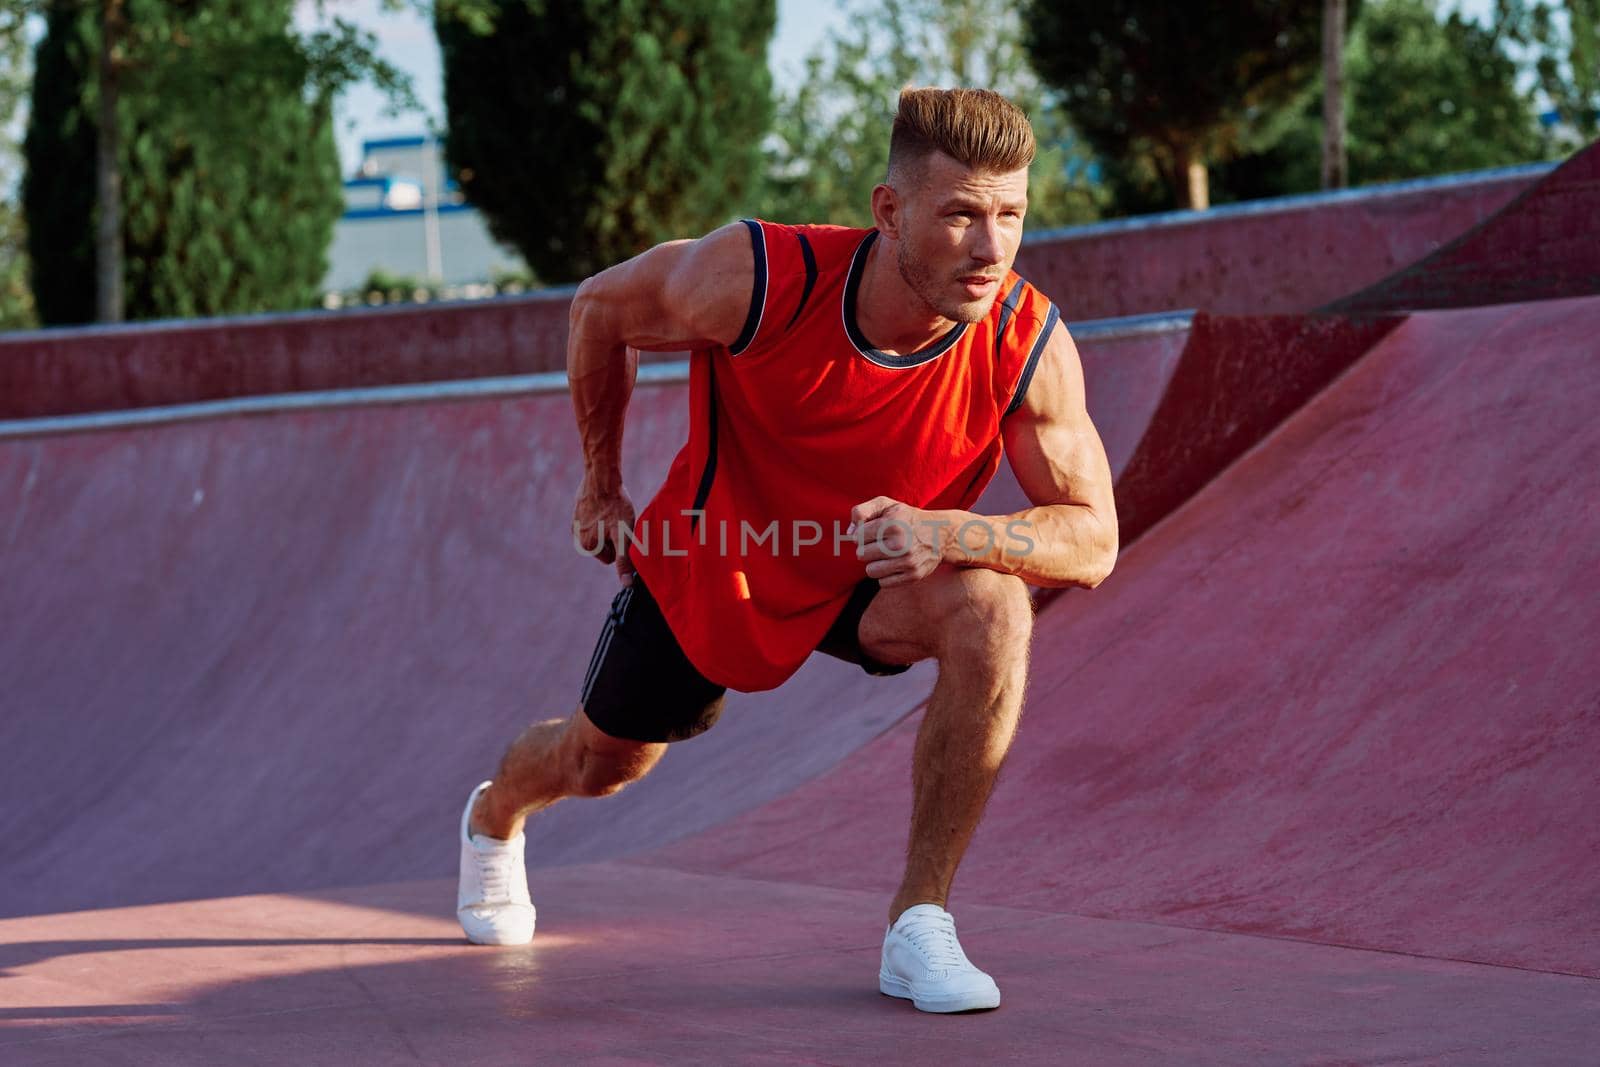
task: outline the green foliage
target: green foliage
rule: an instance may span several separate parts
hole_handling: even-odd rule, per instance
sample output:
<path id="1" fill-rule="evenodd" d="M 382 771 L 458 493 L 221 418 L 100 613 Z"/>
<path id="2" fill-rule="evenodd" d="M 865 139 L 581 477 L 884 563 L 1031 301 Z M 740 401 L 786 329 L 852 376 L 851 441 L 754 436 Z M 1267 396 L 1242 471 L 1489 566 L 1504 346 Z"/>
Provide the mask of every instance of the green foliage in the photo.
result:
<path id="1" fill-rule="evenodd" d="M 464 19 L 461 3 L 437 8 L 434 21 L 441 45 L 448 126 L 446 154 L 468 200 L 481 209 L 495 237 L 518 250 L 541 279 L 556 283 L 580 279 L 668 238 L 697 235 L 728 220 L 740 209 L 760 178 L 761 139 L 771 123 L 771 93 L 765 52 L 776 20 L 773 0 L 497 0 L 487 34 L 481 21 Z"/>
<path id="2" fill-rule="evenodd" d="M 121 159 L 126 312 L 129 319 L 205 315 L 305 307 L 314 303 L 326 266 L 325 253 L 342 206 L 328 90 L 306 47 L 290 32 L 291 0 L 126 0 L 128 35 L 119 54 Z M 99 24 L 93 5 L 53 4 L 36 57 L 23 198 L 29 219 L 35 290 L 42 318 L 51 324 L 88 321 L 93 315 L 96 77 Z"/>
<path id="3" fill-rule="evenodd" d="M 16 145 L 10 135 L 10 127 L 20 105 L 27 95 L 29 80 L 27 56 L 28 52 L 25 29 L 26 11 L 16 5 L 15 0 L 0 0 L 0 193 L 9 193 L 10 179 L 18 157 Z"/>
<path id="4" fill-rule="evenodd" d="M 27 280 L 26 228 L 20 213 L 12 200 L 14 178 L 20 166 L 20 152 L 9 132 L 19 107 L 26 94 L 29 81 L 23 10 L 8 4 L 0 4 L 0 330 L 26 328 L 37 325 L 32 293 Z"/>
<path id="5" fill-rule="evenodd" d="M 1281 115 L 1299 104 L 1313 84 L 1320 63 L 1322 0 L 1249 0 L 1223 5 L 1174 4 L 1166 0 L 1028 0 L 1024 13 L 1028 49 L 1042 78 L 1059 91 L 1070 119 L 1111 167 L 1122 191 L 1123 208 L 1155 177 L 1167 188 L 1166 206 L 1189 206 L 1188 176 L 1191 165 L 1214 164 L 1263 145 L 1281 128 Z"/>
<path id="6" fill-rule="evenodd" d="M 1435 0 L 1372 0 L 1350 36 L 1346 66 L 1349 171 L 1351 184 L 1389 181 L 1531 161 L 1544 153 L 1532 102 L 1517 89 L 1517 64 L 1506 52 L 1506 37 L 1453 13 L 1441 18 Z M 1317 93 L 1295 117 L 1289 132 L 1268 152 L 1244 159 L 1218 176 L 1228 199 L 1311 191 L 1319 187 L 1320 97 Z"/>
<path id="7" fill-rule="evenodd" d="M 1453 13 L 1440 21 L 1434 0 L 1376 0 L 1350 49 L 1350 174 L 1353 182 L 1374 182 L 1523 162 L 1539 157 L 1541 148 L 1536 117 L 1530 101 L 1516 89 L 1517 67 L 1495 34 Z"/>
<path id="8" fill-rule="evenodd" d="M 1494 26 L 1528 53 L 1540 88 L 1560 118 L 1578 137 L 1557 146 L 1560 151 L 1571 150 L 1600 136 L 1600 0 L 1565 0 L 1559 3 L 1533 2 L 1526 0 L 1496 0 Z"/>
<path id="9" fill-rule="evenodd" d="M 538 280 L 531 271 L 524 268 L 507 268 L 496 266 L 491 271 L 490 285 L 499 293 L 516 294 L 540 288 Z"/>
<path id="10" fill-rule="evenodd" d="M 0 200 L 0 330 L 26 329 L 37 325 L 37 316 L 32 293 L 27 277 L 28 265 L 26 254 L 26 228 L 21 215 L 12 204 Z"/>
<path id="11" fill-rule="evenodd" d="M 1004 93 L 1031 116 L 1040 150 L 1030 176 L 1029 225 L 1049 227 L 1098 218 L 1102 201 L 1099 187 L 1089 178 L 1090 162 L 1060 108 L 1050 101 L 1030 68 L 1021 44 L 1021 23 L 1013 0 L 870 0 L 850 8 L 847 29 L 832 33 L 821 48 L 807 57 L 805 75 L 794 92 L 780 100 L 769 155 L 769 185 L 761 213 L 775 220 L 870 225 L 870 192 L 885 176 L 890 131 L 898 93 L 904 85 L 978 86 Z"/>
<path id="12" fill-rule="evenodd" d="M 433 290 L 419 276 L 398 274 L 382 268 L 374 268 L 357 289 L 369 304 L 418 302 L 417 294 L 421 293 L 426 298 L 432 298 Z"/>

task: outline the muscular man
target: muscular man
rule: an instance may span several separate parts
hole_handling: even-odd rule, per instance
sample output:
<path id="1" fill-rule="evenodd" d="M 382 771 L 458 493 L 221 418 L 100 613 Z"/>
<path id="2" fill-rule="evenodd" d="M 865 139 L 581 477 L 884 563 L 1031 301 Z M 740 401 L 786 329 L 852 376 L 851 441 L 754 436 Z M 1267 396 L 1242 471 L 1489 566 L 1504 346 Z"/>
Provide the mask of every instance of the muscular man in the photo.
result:
<path id="1" fill-rule="evenodd" d="M 914 746 L 914 800 L 905 876 L 889 907 L 879 989 L 933 1012 L 998 1007 L 997 985 L 966 958 L 944 905 L 1019 721 L 1033 620 L 1027 585 L 1095 587 L 1111 571 L 1118 547 L 1108 461 L 1086 411 L 1080 358 L 1053 304 L 1010 270 L 1022 236 L 1034 137 L 1024 114 L 990 91 L 917 89 L 901 94 L 885 181 L 872 191 L 873 230 L 738 221 L 697 240 L 668 242 L 585 281 L 572 302 L 568 373 L 587 465 L 574 517 L 579 539 L 621 578 L 573 715 L 533 725 L 510 746 L 493 779 L 474 790 L 461 818 L 459 916 L 469 939 L 484 944 L 526 943 L 535 928 L 523 859 L 525 817 L 567 796 L 608 796 L 649 772 L 669 747 L 712 726 L 726 691 L 775 689 L 815 650 L 851 661 L 873 674 L 896 674 L 917 660 L 936 659 L 939 674 Z M 691 350 L 691 434 L 658 493 L 638 518 L 619 475 L 622 432 L 639 350 Z M 1005 452 L 1032 506 L 1013 515 L 981 516 L 969 512 Z"/>

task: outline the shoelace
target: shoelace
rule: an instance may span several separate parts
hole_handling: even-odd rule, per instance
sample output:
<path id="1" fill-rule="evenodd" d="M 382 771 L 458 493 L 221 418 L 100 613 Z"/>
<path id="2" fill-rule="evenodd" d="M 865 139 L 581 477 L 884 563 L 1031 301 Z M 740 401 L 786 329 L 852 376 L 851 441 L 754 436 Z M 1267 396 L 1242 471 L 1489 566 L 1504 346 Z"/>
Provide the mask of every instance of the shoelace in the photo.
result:
<path id="1" fill-rule="evenodd" d="M 956 937 L 953 919 L 947 915 L 921 916 L 907 927 L 902 929 L 902 933 L 924 958 L 931 969 L 963 966 L 966 962 Z"/>
<path id="2" fill-rule="evenodd" d="M 473 853 L 477 870 L 479 882 L 483 892 L 483 903 L 499 903 L 509 901 L 511 897 L 512 863 L 508 857 L 497 852 L 487 852 L 474 849 Z"/>

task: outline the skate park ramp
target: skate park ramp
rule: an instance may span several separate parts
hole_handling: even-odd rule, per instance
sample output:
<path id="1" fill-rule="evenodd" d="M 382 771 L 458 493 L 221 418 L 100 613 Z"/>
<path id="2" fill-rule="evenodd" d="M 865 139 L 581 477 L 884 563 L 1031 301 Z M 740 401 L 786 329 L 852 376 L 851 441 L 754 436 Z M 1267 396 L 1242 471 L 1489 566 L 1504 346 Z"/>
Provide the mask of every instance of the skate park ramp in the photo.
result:
<path id="1" fill-rule="evenodd" d="M 97 746 L 85 721 L 50 752 L 6 715 L 7 790 L 6 891 L 46 876 L 41 853 L 115 900 L 99 869 L 140 884 L 92 823 L 112 823 L 126 850 L 167 846 L 169 893 L 259 853 L 236 880 L 300 879 L 363 839 L 375 886 L 76 911 L 41 901 L 0 925 L 0 1050 L 14 1063 L 208 1063 L 217 1051 L 256 1062 L 485 1061 L 591 1062 L 855 1062 L 926 1055 L 1059 1063 L 1065 1046 L 1084 1062 L 1585 1062 L 1600 1007 L 1593 874 L 1600 671 L 1592 655 L 1600 433 L 1592 420 L 1600 298 L 1413 315 L 1298 414 L 1128 550 L 1112 583 L 1057 599 L 1039 618 L 1032 691 L 1021 737 L 956 890 L 967 950 L 1002 979 L 1007 1004 L 989 1016 L 934 1021 L 873 992 L 870 973 L 903 835 L 913 719 L 885 709 L 881 693 L 835 688 L 830 706 L 778 706 L 749 722 L 805 719 L 804 746 L 841 719 L 882 714 L 887 725 L 807 783 L 659 851 L 535 871 L 542 932 L 527 950 L 464 947 L 448 911 L 451 880 L 386 881 L 384 851 L 448 851 L 453 809 L 425 821 L 393 816 L 404 791 L 426 792 L 456 746 L 485 758 L 522 716 L 497 704 L 529 679 L 454 678 L 462 699 L 435 714 L 406 696 L 452 666 L 448 643 L 506 628 L 536 656 L 540 629 L 469 604 L 448 562 L 520 556 L 475 509 L 533 509 L 514 484 L 471 476 L 502 440 L 472 403 L 365 411 L 317 430 L 308 416 L 224 420 L 249 455 L 277 424 L 305 450 L 270 457 L 322 463 L 331 495 L 357 492 L 344 467 L 387 481 L 353 430 L 360 418 L 404 418 L 414 470 L 455 418 L 472 427 L 441 501 L 400 477 L 409 507 L 371 515 L 368 532 L 315 531 L 378 556 L 382 540 L 434 529 L 435 574 L 340 573 L 352 560 L 276 558 L 279 593 L 229 617 L 207 616 L 201 580 L 166 610 L 236 637 L 237 656 L 193 653 L 204 702 L 240 709 L 202 731 L 174 723 Z M 104 685 L 102 730 L 122 729 L 109 702 L 159 684 L 139 674 L 138 658 L 68 667 L 44 643 L 6 666 L 16 692 L 56 678 L 59 715 Z M 403 633 L 339 634 L 339 618 L 289 643 L 282 609 L 318 576 L 365 586 Z M 124 584 L 147 598 L 215 565 L 177 539 L 159 553 L 125 520 Z M 295 705 L 317 686 L 379 667 L 387 685 L 369 709 Z M 134 442 L 82 434 L 48 440 L 108 451 L 128 467 L 80 493 L 103 496 L 157 456 Z M 52 795 L 49 771 L 96 758 L 106 797 Z M 204 777 L 225 733 L 267 770 Z M 161 504 L 171 517 L 230 505 L 183 482 Z M 320 725 L 321 750 L 274 762 L 300 715 Z M 610 801 L 589 804 L 588 833 L 631 833 Z M 304 496 L 276 502 L 288 516 L 361 509 Z M 537 438 L 541 421 L 505 403 L 506 439 Z M 508 564 L 488 576 L 511 600 L 537 597 Z M 748 775 L 774 774 L 788 756 L 755 743 Z M 320 818 L 284 827 L 272 814 L 311 797 Z M 581 612 L 576 598 L 536 601 L 540 622 Z M 319 675 L 283 678 L 348 640 L 366 655 L 330 654 Z M 76 623 L 163 633 L 162 618 L 122 619 Z M 63 540 L 57 574 L 87 557 L 86 545 Z M 192 474 L 224 462 L 214 442 Z M 34 492 L 59 473 L 37 465 Z"/>
<path id="2" fill-rule="evenodd" d="M 1375 284 L 1325 305 L 1325 311 L 1344 314 L 1367 314 L 1433 308 L 1473 307 L 1584 295 L 1600 290 L 1600 268 L 1594 250 L 1600 231 L 1594 205 L 1600 202 L 1600 142 L 1580 151 L 1547 176 L 1535 182 L 1503 208 L 1444 247 Z"/>
<path id="3" fill-rule="evenodd" d="M 1040 611 L 1025 722 L 952 902 L 969 952 L 1006 991 L 998 1013 L 938 1019 L 878 996 L 871 977 L 905 835 L 910 746 L 931 672 L 883 682 L 819 660 L 782 691 L 733 701 L 724 721 L 619 797 L 553 808 L 530 836 L 541 931 L 531 947 L 491 951 L 462 944 L 450 906 L 458 806 L 520 724 L 567 710 L 614 579 L 564 547 L 575 458 L 564 397 L 509 378 L 446 387 L 0 429 L 0 614 L 28 639 L 3 642 L 0 771 L 0 1063 L 467 1062 L 1591 1063 L 1600 1026 L 1595 753 L 1600 746 L 1596 508 L 1600 495 L 1600 296 L 1373 318 L 1172 316 L 1079 331 L 1091 403 L 1125 495 L 1145 491 L 1144 530 L 1099 591 L 1058 595 Z M 685 429 L 681 384 L 640 387 L 627 430 L 630 483 L 653 486 Z M 1180 414 L 1198 403 L 1218 430 L 1187 452 Z M 1185 491 L 1138 490 L 1187 462 Z"/>

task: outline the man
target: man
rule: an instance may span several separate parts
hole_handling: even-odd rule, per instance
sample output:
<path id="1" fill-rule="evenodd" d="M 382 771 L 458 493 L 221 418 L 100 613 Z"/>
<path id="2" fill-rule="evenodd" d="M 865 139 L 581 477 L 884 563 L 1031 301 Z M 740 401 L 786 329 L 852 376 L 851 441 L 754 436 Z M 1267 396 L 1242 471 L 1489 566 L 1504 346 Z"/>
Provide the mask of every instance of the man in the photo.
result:
<path id="1" fill-rule="evenodd" d="M 470 940 L 490 944 L 526 943 L 535 927 L 523 860 L 525 816 L 567 796 L 607 796 L 647 773 L 670 745 L 711 727 L 726 691 L 777 687 L 816 649 L 885 675 L 932 657 L 940 670 L 914 747 L 913 812 L 904 880 L 889 907 L 879 989 L 928 1011 L 953 1012 L 998 1007 L 996 983 L 966 959 L 945 906 L 955 872 L 979 819 L 1020 717 L 1033 615 L 1027 585 L 1095 587 L 1113 568 L 1118 537 L 1107 460 L 1085 408 L 1080 359 L 1054 305 L 1010 271 L 1022 234 L 1034 137 L 1025 115 L 1002 96 L 982 90 L 905 90 L 898 103 L 886 180 L 872 191 L 874 230 L 736 222 L 697 240 L 666 243 L 585 281 L 572 301 L 568 370 L 586 462 L 574 523 L 584 549 L 615 565 L 621 581 L 572 716 L 532 726 L 510 746 L 493 780 L 475 789 L 462 816 L 459 916 Z M 620 443 L 639 350 L 691 350 L 691 434 L 657 495 L 638 518 L 620 479 Z M 968 510 L 997 468 L 1003 449 L 1033 506 L 1010 516 L 976 516 Z"/>

